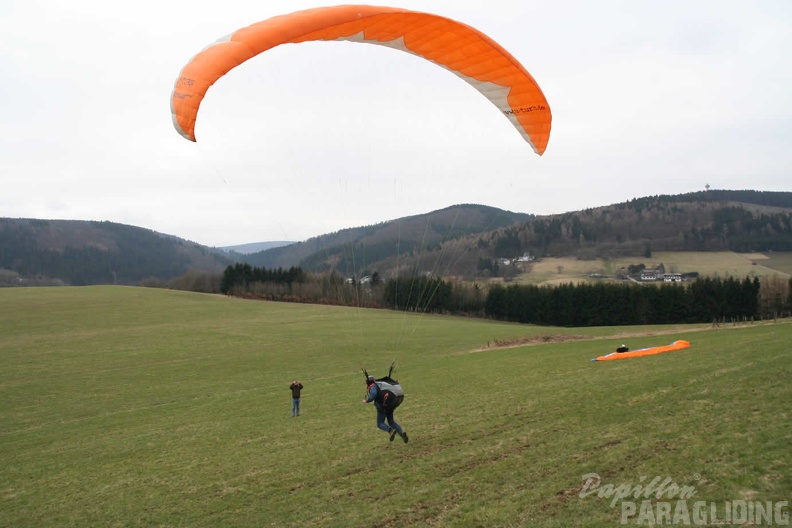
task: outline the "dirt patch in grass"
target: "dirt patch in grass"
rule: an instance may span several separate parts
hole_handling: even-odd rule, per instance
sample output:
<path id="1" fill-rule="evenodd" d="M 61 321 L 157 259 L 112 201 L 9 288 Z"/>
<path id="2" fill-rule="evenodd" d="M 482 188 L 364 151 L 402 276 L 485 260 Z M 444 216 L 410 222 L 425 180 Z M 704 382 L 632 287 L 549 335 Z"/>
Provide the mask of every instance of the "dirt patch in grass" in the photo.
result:
<path id="1" fill-rule="evenodd" d="M 550 343 L 556 343 L 572 341 L 592 339 L 592 336 L 563 334 L 550 334 L 548 335 L 532 336 L 513 339 L 496 339 L 489 341 L 486 346 L 469 351 L 469 353 L 480 352 L 488 350 L 510 348 Z"/>

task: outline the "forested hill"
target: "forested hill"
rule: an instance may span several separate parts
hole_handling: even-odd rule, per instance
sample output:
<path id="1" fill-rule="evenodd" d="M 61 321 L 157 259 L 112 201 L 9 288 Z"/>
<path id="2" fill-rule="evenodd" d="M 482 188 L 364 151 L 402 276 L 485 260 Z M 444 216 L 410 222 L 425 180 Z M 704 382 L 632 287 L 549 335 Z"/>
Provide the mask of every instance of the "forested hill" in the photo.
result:
<path id="1" fill-rule="evenodd" d="M 466 204 L 369 226 L 347 229 L 305 241 L 249 255 L 223 251 L 142 228 L 109 222 L 20 219 L 0 218 L 0 285 L 33 284 L 138 284 L 142 282 L 169 281 L 191 274 L 220 274 L 230 263 L 239 262 L 272 269 L 298 266 L 307 271 L 335 270 L 344 275 L 376 273 L 385 278 L 401 273 L 427 272 L 436 275 L 476 276 L 491 259 L 519 257 L 528 253 L 534 256 L 572 256 L 584 259 L 619 256 L 646 256 L 654 251 L 792 251 L 792 192 L 775 192 L 711 190 L 695 193 L 646 197 L 616 204 L 557 215 L 539 217 L 478 205 Z"/>
<path id="2" fill-rule="evenodd" d="M 376 225 L 349 229 L 251 255 L 211 248 L 192 242 L 146 229 L 110 222 L 0 218 L 0 285 L 51 284 L 85 285 L 90 284 L 163 284 L 184 277 L 183 281 L 207 280 L 193 276 L 197 274 L 215 274 L 218 282 L 223 269 L 235 262 L 246 262 L 269 268 L 287 268 L 303 264 L 314 270 L 335 269 L 345 273 L 344 267 L 351 265 L 349 247 L 358 249 L 357 258 L 396 255 L 399 249 L 414 253 L 437 247 L 445 240 L 476 234 L 530 219 L 532 215 L 511 212 L 480 205 L 458 205 L 434 212 L 381 223 Z M 212 290 L 212 284 L 186 285 L 188 289 Z M 326 264 L 328 260 L 336 266 Z"/>
<path id="3" fill-rule="evenodd" d="M 683 203 L 696 202 L 719 203 L 736 202 L 734 203 L 759 205 L 792 209 L 792 192 L 757 191 L 751 190 L 709 190 L 675 195 L 662 195 L 635 199 L 626 203 L 638 207 L 658 203 Z"/>
<path id="4" fill-rule="evenodd" d="M 367 272 L 377 271 L 381 276 L 391 276 L 402 270 L 415 270 L 446 275 L 473 276 L 492 259 L 517 257 L 529 254 L 536 256 L 575 256 L 583 259 L 618 256 L 644 256 L 653 251 L 792 251 L 792 192 L 710 190 L 685 194 L 646 197 L 612 205 L 556 215 L 519 219 L 500 216 L 501 227 L 479 206 L 468 206 L 467 214 L 480 214 L 485 220 L 479 223 L 492 227 L 467 234 L 461 229 L 449 231 L 451 209 L 363 228 L 352 229 L 245 257 L 248 263 L 269 268 L 298 266 L 308 271 L 334 269 L 349 276 L 351 269 Z M 439 214 L 444 213 L 445 223 L 435 221 Z"/>
<path id="5" fill-rule="evenodd" d="M 679 195 L 664 195 L 642 198 L 608 206 L 538 218 L 534 221 L 498 230 L 484 236 L 485 243 L 479 240 L 474 241 L 477 246 L 486 245 L 494 255 L 519 255 L 527 251 L 539 256 L 576 256 L 584 258 L 647 254 L 653 251 L 792 251 L 792 192 L 770 192 L 713 190 Z"/>
<path id="6" fill-rule="evenodd" d="M 77 285 L 100 284 L 137 284 L 145 280 L 167 281 L 190 272 L 203 273 L 219 273 L 233 261 L 228 255 L 195 243 L 142 228 L 110 222 L 0 218 L 0 285 L 29 284 L 64 284 Z"/>
<path id="7" fill-rule="evenodd" d="M 511 212 L 483 205 L 461 204 L 424 214 L 384 222 L 371 226 L 352 228 L 310 239 L 304 242 L 271 249 L 243 257 L 244 261 L 254 266 L 271 268 L 299 266 L 307 271 L 315 272 L 333 269 L 347 275 L 381 266 L 385 269 L 390 269 L 400 255 L 418 255 L 439 249 L 443 242 L 478 235 L 503 227 L 530 221 L 535 215 Z"/>

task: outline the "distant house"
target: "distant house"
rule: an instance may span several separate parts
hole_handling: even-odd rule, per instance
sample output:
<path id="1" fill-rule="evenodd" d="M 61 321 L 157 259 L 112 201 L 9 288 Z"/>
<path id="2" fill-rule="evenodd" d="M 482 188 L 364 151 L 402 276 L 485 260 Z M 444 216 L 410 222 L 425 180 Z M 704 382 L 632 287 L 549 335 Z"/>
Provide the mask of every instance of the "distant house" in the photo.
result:
<path id="1" fill-rule="evenodd" d="M 672 273 L 670 274 L 664 274 L 663 277 L 663 281 L 666 282 L 682 282 L 682 274 Z"/>
<path id="2" fill-rule="evenodd" d="M 640 280 L 643 281 L 655 281 L 660 278 L 660 274 L 659 270 L 655 269 L 645 269 L 641 271 Z"/>

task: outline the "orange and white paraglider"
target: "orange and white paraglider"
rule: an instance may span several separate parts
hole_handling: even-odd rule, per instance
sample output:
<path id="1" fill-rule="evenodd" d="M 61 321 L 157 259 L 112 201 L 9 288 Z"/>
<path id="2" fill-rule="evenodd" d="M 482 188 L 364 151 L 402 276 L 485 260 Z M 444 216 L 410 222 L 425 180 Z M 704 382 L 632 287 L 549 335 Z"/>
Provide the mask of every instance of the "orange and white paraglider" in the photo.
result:
<path id="1" fill-rule="evenodd" d="M 631 351 L 622 351 L 618 350 L 614 352 L 592 359 L 592 361 L 604 361 L 617 360 L 654 355 L 686 349 L 690 347 L 690 343 L 685 340 L 678 340 L 668 345 L 644 348 Z"/>
<path id="2" fill-rule="evenodd" d="M 189 61 L 177 79 L 171 98 L 172 117 L 176 130 L 187 139 L 196 142 L 195 129 L 198 110 L 209 87 L 232 69 L 258 54 L 282 44 L 315 41 L 346 41 L 379 45 L 401 50 L 419 56 L 451 71 L 474 87 L 497 107 L 512 123 L 537 154 L 541 155 L 546 149 L 551 127 L 551 112 L 544 94 L 532 76 L 511 54 L 489 37 L 471 26 L 440 16 L 397 8 L 360 5 L 342 5 L 311 9 L 274 17 L 238 30 L 208 46 Z"/>

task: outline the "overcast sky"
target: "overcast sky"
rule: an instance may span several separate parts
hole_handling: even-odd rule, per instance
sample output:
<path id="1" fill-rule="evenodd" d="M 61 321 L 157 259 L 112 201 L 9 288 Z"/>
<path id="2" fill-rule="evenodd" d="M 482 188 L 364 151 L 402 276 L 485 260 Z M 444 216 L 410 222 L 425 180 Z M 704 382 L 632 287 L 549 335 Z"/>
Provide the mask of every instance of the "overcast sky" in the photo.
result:
<path id="1" fill-rule="evenodd" d="M 367 225 L 463 203 L 477 203 L 523 213 L 553 214 L 606 205 L 649 195 L 686 193 L 706 188 L 792 191 L 792 1 L 490 0 L 400 0 L 381 4 L 444 15 L 478 28 L 513 53 L 543 88 L 554 117 L 547 152 L 540 158 L 492 104 L 458 77 L 420 58 L 383 47 L 340 42 L 287 45 L 270 50 L 233 70 L 210 89 L 197 118 L 197 143 L 188 142 L 173 129 L 169 104 L 174 82 L 185 63 L 206 45 L 239 28 L 277 15 L 336 2 L 289 0 L 140 0 L 122 3 L 103 0 L 2 0 L 0 8 L 0 217 L 105 220 L 143 227 L 213 246 L 272 240 L 300 240 L 354 226 Z"/>

